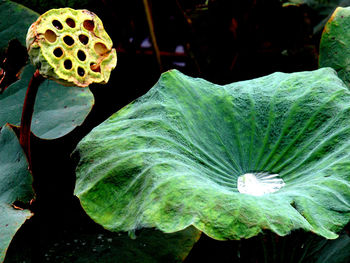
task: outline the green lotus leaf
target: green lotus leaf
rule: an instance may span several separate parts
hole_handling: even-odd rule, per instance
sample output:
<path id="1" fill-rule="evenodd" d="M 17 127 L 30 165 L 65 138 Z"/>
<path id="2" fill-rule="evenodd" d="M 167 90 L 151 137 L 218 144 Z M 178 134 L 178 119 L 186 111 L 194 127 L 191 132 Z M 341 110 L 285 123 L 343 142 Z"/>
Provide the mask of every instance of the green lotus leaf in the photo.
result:
<path id="1" fill-rule="evenodd" d="M 328 241 L 328 242 L 324 247 L 318 254 L 317 261 L 314 262 L 319 263 L 345 263 L 349 262 L 350 254 L 350 237 L 346 234 L 344 234 L 337 239 L 333 241 Z"/>
<path id="2" fill-rule="evenodd" d="M 349 46 L 350 42 L 350 7 L 342 8 L 344 7 L 338 7 L 334 12 L 331 17 L 328 21 L 326 25 L 322 34 L 320 45 L 320 49 L 319 62 L 320 67 L 331 67 L 335 69 L 338 73 L 339 77 L 349 86 L 350 80 L 350 62 L 348 58 L 350 54 Z"/>
<path id="3" fill-rule="evenodd" d="M 9 40 L 17 38 L 24 47 L 26 44 L 26 36 L 28 29 L 33 22 L 38 18 L 39 14 L 19 4 L 10 1 L 4 0 L 0 0 L 0 17 L 2 18 L 0 24 L 0 51 L 7 47 Z"/>
<path id="4" fill-rule="evenodd" d="M 14 201 L 28 202 L 33 198 L 32 183 L 32 178 L 28 170 L 28 164 L 18 140 L 12 129 L 7 125 L 0 130 L 0 262 L 3 262 L 8 247 L 13 237 L 21 226 L 31 215 L 31 211 L 18 209 L 13 206 Z"/>
<path id="5" fill-rule="evenodd" d="M 308 263 L 306 262 L 325 263 L 348 263 L 350 256 L 350 238 L 344 230 L 344 233 L 340 233 L 339 237 L 333 240 L 329 240 L 322 238 L 314 238 L 308 241 L 308 249 L 304 252 L 306 252 L 303 262 Z"/>
<path id="6" fill-rule="evenodd" d="M 249 238 L 268 228 L 282 237 L 296 229 L 311 231 L 327 238 L 333 239 L 350 218 L 350 92 L 331 67 L 314 71 L 288 74 L 276 73 L 264 77 L 223 86 L 216 85 L 201 79 L 188 77 L 175 70 L 164 73 L 157 84 L 146 94 L 128 105 L 91 131 L 78 145 L 75 154 L 79 157 L 75 192 L 88 215 L 98 223 L 113 231 L 137 229 L 141 227 L 155 227 L 165 232 L 174 232 L 192 225 L 212 237 L 219 240 Z"/>
<path id="7" fill-rule="evenodd" d="M 44 139 L 54 139 L 62 136 L 68 133 L 83 122 L 90 111 L 94 103 L 94 97 L 89 89 L 82 89 L 74 87 L 66 87 L 49 80 L 45 80 L 40 86 L 37 95 L 32 124 L 32 131 L 38 136 Z M 24 69 L 21 75 L 21 79 L 10 86 L 0 95 L 0 127 L 7 123 L 18 125 L 20 124 L 22 110 L 25 94 L 30 80 L 35 70 L 33 66 L 27 65 Z"/>

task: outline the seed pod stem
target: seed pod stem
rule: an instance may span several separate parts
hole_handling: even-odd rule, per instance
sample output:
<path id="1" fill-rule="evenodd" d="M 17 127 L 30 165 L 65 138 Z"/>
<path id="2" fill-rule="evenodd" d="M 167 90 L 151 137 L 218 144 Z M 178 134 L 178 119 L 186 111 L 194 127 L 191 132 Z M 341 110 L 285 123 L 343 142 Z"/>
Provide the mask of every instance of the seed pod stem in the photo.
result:
<path id="1" fill-rule="evenodd" d="M 30 141 L 30 135 L 32 118 L 34 110 L 34 106 L 37 93 L 39 86 L 43 82 L 44 78 L 39 72 L 39 70 L 36 70 L 33 76 L 30 81 L 27 89 L 25 98 L 23 106 L 22 113 L 20 129 L 20 143 L 28 159 L 30 173 L 32 170 L 31 158 Z"/>

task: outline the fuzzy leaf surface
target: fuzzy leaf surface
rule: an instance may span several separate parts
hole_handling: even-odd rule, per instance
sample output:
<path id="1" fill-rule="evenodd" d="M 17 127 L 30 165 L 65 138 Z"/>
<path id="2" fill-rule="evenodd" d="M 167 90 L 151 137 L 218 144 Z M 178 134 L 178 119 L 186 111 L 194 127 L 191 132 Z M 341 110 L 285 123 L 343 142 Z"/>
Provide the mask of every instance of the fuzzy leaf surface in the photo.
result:
<path id="1" fill-rule="evenodd" d="M 260 78 L 219 86 L 201 79 L 189 77 L 175 70 L 164 73 L 156 85 L 146 94 L 125 107 L 93 130 L 77 145 L 76 154 L 80 159 L 76 172 L 77 179 L 75 192 L 88 215 L 99 224 L 112 231 L 131 230 L 143 227 L 155 227 L 165 232 L 175 232 L 192 225 L 212 237 L 219 240 L 249 238 L 267 229 L 283 236 L 296 229 L 302 229 L 333 239 L 350 218 L 350 92 L 332 68 L 324 68 L 314 71 L 288 74 L 276 73 Z M 283 188 L 274 193 L 257 196 L 240 193 L 237 188 L 237 178 L 245 173 L 261 173 L 280 174 L 285 183 Z"/>

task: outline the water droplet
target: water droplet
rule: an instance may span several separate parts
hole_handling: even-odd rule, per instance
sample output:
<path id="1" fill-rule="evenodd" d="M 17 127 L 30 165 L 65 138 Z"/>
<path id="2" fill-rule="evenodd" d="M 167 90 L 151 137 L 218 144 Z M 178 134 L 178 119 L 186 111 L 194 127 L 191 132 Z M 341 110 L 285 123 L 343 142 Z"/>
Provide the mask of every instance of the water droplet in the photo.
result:
<path id="1" fill-rule="evenodd" d="M 266 194 L 275 192 L 279 190 L 285 186 L 283 179 L 279 178 L 279 174 L 259 173 L 248 173 L 238 177 L 237 183 L 237 187 L 239 192 L 256 196 L 261 196 Z"/>

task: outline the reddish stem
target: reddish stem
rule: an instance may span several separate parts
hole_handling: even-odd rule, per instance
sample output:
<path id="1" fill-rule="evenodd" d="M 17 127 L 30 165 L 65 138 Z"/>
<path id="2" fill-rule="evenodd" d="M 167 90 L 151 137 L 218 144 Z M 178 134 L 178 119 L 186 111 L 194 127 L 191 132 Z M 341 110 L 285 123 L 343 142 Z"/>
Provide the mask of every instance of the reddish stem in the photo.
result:
<path id="1" fill-rule="evenodd" d="M 30 143 L 31 125 L 34 108 L 35 101 L 38 89 L 41 83 L 43 82 L 44 78 L 39 72 L 39 70 L 36 70 L 33 76 L 30 81 L 27 89 L 25 98 L 23 106 L 21 121 L 20 132 L 20 143 L 27 157 L 29 165 L 29 170 L 32 171 L 31 154 Z"/>

